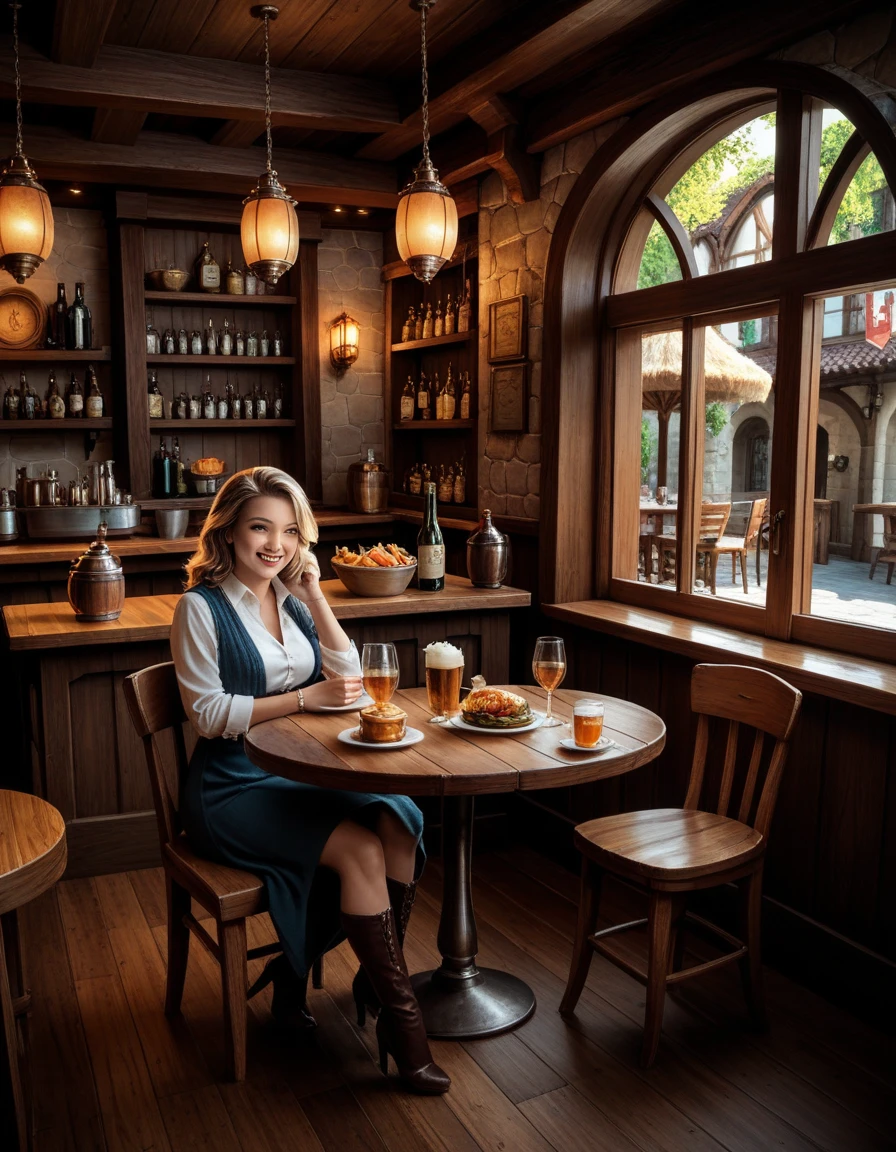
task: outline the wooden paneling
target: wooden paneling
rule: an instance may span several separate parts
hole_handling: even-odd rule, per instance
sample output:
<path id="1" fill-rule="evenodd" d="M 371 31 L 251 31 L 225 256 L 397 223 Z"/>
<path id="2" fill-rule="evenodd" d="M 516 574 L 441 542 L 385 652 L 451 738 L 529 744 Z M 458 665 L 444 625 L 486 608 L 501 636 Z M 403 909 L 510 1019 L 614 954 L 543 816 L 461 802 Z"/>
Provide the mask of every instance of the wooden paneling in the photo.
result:
<path id="1" fill-rule="evenodd" d="M 126 411 L 125 433 L 127 443 L 124 479 L 136 502 L 151 493 L 150 437 L 147 404 L 147 379 L 145 357 L 145 319 L 143 293 L 144 253 L 144 229 L 138 225 L 125 224 L 119 230 L 121 277 L 120 318 L 122 335 L 120 361 L 124 376 Z"/>
<path id="2" fill-rule="evenodd" d="M 322 499 L 321 454 L 320 348 L 321 338 L 318 309 L 318 246 L 315 240 L 301 239 L 298 262 L 290 277 L 295 293 L 299 298 L 299 307 L 293 311 L 293 347 L 300 351 L 300 367 L 301 411 L 296 411 L 297 427 L 296 447 L 297 451 L 297 463 L 302 460 L 298 472 L 310 500 Z"/>

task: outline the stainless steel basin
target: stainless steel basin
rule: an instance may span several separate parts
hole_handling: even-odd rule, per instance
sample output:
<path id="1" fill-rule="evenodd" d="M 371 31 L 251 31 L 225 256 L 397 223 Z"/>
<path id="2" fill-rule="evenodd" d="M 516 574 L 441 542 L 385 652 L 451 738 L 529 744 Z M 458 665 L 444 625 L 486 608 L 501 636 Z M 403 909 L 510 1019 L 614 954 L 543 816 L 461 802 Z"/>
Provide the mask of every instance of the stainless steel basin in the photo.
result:
<path id="1" fill-rule="evenodd" d="M 108 537 L 128 537 L 140 523 L 141 510 L 139 505 L 114 505 L 110 506 L 47 506 L 19 509 L 18 514 L 24 518 L 27 534 L 31 538 L 80 539 L 95 539 L 98 524 L 103 520 L 108 523 Z"/>

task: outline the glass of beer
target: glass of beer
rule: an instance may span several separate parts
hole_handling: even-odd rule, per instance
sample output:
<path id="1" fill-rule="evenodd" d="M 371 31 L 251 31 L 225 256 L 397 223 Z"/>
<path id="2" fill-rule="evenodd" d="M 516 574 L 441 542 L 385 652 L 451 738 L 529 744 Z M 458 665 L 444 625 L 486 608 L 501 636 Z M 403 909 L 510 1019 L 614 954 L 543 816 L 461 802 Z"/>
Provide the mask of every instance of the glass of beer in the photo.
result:
<path id="1" fill-rule="evenodd" d="M 424 648 L 425 662 L 425 676 L 429 708 L 433 712 L 432 723 L 445 723 L 460 711 L 460 691 L 464 668 L 464 656 L 461 649 L 447 642 L 433 642 Z"/>
<path id="2" fill-rule="evenodd" d="M 577 747 L 586 748 L 594 748 L 600 740 L 604 719 L 604 702 L 589 699 L 576 700 L 573 710 L 573 731 L 574 741 Z"/>
<path id="3" fill-rule="evenodd" d="M 362 650 L 362 676 L 364 688 L 380 711 L 389 702 L 398 686 L 399 678 L 399 670 L 397 654 L 393 643 L 365 643 Z"/>
<path id="4" fill-rule="evenodd" d="M 547 727 L 562 726 L 563 722 L 552 716 L 552 694 L 564 679 L 566 671 L 566 658 L 564 640 L 559 637 L 544 636 L 537 639 L 533 658 L 533 674 L 536 681 L 547 693 L 546 716 L 542 726 Z"/>

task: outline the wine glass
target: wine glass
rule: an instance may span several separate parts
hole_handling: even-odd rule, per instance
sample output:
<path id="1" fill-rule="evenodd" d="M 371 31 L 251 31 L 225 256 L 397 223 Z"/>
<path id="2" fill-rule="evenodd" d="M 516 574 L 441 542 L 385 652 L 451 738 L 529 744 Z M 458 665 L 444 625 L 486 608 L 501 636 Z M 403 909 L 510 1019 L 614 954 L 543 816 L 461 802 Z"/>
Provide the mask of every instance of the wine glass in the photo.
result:
<path id="1" fill-rule="evenodd" d="M 562 726 L 562 722 L 552 716 L 552 694 L 564 679 L 566 671 L 566 658 L 564 641 L 561 637 L 544 636 L 537 638 L 533 659 L 533 674 L 536 681 L 547 693 L 546 716 L 542 726 L 547 727 Z"/>
<path id="2" fill-rule="evenodd" d="M 362 674 L 364 689 L 374 701 L 378 711 L 382 711 L 385 704 L 389 702 L 398 686 L 399 678 L 399 668 L 396 650 L 393 643 L 364 643 L 362 651 Z"/>

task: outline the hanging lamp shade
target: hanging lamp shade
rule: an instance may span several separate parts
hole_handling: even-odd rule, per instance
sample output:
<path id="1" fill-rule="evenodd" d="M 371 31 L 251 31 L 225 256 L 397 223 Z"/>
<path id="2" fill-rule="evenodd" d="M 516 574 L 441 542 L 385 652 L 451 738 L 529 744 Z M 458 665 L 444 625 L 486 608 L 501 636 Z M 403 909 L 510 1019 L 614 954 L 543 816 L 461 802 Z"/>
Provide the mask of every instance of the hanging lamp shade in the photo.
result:
<path id="1" fill-rule="evenodd" d="M 455 250 L 458 230 L 458 219 L 456 205 L 447 188 L 439 181 L 437 171 L 425 160 L 414 172 L 414 180 L 401 191 L 396 214 L 396 238 L 399 254 L 419 281 L 430 282 Z"/>
<path id="2" fill-rule="evenodd" d="M 0 182 L 0 267 L 12 275 L 19 284 L 23 284 L 37 269 L 52 251 L 54 239 L 54 220 L 47 192 L 37 180 L 25 157 L 17 154 L 6 162 Z"/>
<path id="3" fill-rule="evenodd" d="M 241 222 L 241 242 L 246 265 L 267 284 L 276 285 L 280 278 L 296 263 L 299 246 L 299 228 L 294 201 L 277 181 L 277 172 L 271 171 L 260 175 L 257 186 L 244 201 Z"/>

